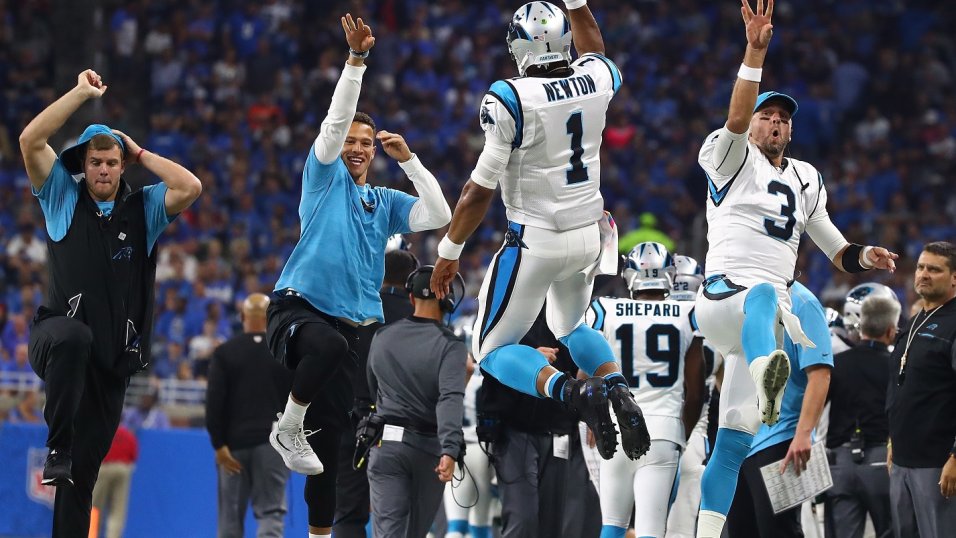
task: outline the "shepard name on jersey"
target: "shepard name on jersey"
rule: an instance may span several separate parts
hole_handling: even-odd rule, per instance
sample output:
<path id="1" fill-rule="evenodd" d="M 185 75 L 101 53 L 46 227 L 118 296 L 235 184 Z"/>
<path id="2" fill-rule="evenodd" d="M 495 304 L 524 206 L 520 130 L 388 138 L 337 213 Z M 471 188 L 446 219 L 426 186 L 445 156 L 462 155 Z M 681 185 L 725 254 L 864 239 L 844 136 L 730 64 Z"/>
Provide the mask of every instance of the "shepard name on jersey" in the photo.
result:
<path id="1" fill-rule="evenodd" d="M 623 317 L 634 316 L 673 317 L 681 317 L 682 311 L 686 312 L 680 303 L 673 302 L 649 301 L 628 301 L 615 303 L 616 314 Z"/>
<path id="2" fill-rule="evenodd" d="M 685 357 L 695 337 L 696 328 L 693 319 L 691 306 L 670 300 L 651 301 L 604 297 L 594 300 L 585 316 L 585 323 L 597 330 L 608 340 L 621 366 L 622 374 L 627 378 L 634 396 L 644 413 L 652 439 L 663 439 L 685 446 L 684 429 L 681 419 L 684 397 L 684 371 Z"/>

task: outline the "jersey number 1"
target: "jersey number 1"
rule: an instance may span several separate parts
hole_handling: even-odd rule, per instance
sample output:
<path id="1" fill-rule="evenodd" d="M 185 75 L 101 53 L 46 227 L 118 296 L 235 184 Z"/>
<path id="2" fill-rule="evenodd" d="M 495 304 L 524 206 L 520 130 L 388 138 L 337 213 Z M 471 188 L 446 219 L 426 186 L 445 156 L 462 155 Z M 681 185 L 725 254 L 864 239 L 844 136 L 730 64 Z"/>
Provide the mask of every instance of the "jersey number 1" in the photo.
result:
<path id="1" fill-rule="evenodd" d="M 587 168 L 582 161 L 582 156 L 584 152 L 582 145 L 583 133 L 582 111 L 578 111 L 571 114 L 566 123 L 567 133 L 571 138 L 571 148 L 572 154 L 570 160 L 570 167 L 567 171 L 567 184 L 569 185 L 584 182 L 588 180 Z"/>

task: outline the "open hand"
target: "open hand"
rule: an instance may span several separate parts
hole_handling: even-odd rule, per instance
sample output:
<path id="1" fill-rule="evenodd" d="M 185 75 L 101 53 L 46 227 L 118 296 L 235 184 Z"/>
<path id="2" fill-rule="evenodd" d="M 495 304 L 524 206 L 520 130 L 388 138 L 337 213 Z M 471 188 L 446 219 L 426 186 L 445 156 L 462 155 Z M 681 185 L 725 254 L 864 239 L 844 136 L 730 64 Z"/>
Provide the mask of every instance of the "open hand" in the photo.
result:
<path id="1" fill-rule="evenodd" d="M 947 500 L 956 494 L 956 456 L 951 455 L 948 459 L 942 470 L 939 484 L 941 493 Z"/>
<path id="2" fill-rule="evenodd" d="M 771 20 L 774 4 L 774 0 L 767 0 L 767 6 L 764 10 L 764 0 L 757 0 L 757 9 L 756 14 L 749 5 L 749 0 L 742 0 L 741 14 L 745 23 L 747 40 L 749 45 L 753 48 L 758 50 L 767 49 L 772 36 L 772 27 Z"/>
<path id="3" fill-rule="evenodd" d="M 231 452 L 227 446 L 223 446 L 215 451 L 215 458 L 216 464 L 220 466 L 229 474 L 235 474 L 242 471 L 242 465 L 231 454 Z"/>
<path id="4" fill-rule="evenodd" d="M 895 272 L 896 265 L 894 260 L 898 259 L 898 255 L 882 247 L 874 247 L 868 251 L 866 256 L 869 263 L 872 264 L 873 268 L 886 270 L 892 273 Z"/>
<path id="5" fill-rule="evenodd" d="M 538 347 L 537 350 L 547 359 L 549 364 L 553 364 L 557 358 L 558 348 L 546 347 Z"/>
<path id="6" fill-rule="evenodd" d="M 88 98 L 99 98 L 106 92 L 107 86 L 102 81 L 101 76 L 91 69 L 87 69 L 78 75 L 77 86 L 84 94 Z"/>
<path id="7" fill-rule="evenodd" d="M 347 42 L 352 51 L 362 53 L 374 47 L 375 39 L 372 34 L 371 26 L 365 25 L 361 17 L 354 21 L 351 15 L 347 13 L 341 20 L 343 29 L 345 32 Z"/>
<path id="8" fill-rule="evenodd" d="M 811 442 L 809 434 L 797 434 L 793 439 L 786 455 L 780 466 L 780 474 L 784 473 L 788 464 L 792 462 L 794 466 L 794 470 L 797 476 L 807 469 L 807 465 L 811 455 Z"/>
<path id="9" fill-rule="evenodd" d="M 137 157 L 142 148 L 126 134 L 120 130 L 113 129 L 112 132 L 121 138 L 125 146 L 126 153 L 128 160 L 127 165 L 134 164 Z"/>
<path id="10" fill-rule="evenodd" d="M 439 257 L 436 262 L 429 285 L 431 290 L 435 293 L 436 298 L 441 299 L 445 297 L 449 292 L 451 283 L 458 271 L 459 267 L 459 260 L 449 260 Z"/>
<path id="11" fill-rule="evenodd" d="M 411 159 L 413 156 L 404 138 L 400 135 L 383 130 L 377 133 L 376 138 L 381 142 L 386 153 L 392 158 L 403 163 Z"/>

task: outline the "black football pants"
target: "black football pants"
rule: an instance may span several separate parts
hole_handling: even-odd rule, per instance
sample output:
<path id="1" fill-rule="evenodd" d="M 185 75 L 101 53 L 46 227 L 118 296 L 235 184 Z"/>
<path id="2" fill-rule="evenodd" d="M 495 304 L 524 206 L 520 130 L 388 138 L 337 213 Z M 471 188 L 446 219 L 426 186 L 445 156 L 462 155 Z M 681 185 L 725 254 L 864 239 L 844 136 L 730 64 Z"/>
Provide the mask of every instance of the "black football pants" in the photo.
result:
<path id="1" fill-rule="evenodd" d="M 108 451 L 120 420 L 128 380 L 98 369 L 91 359 L 93 337 L 89 328 L 81 322 L 65 316 L 54 316 L 36 322 L 31 329 L 29 345 L 29 359 L 33 369 L 46 385 L 46 401 L 44 417 L 49 429 L 47 446 L 53 449 L 70 451 L 72 458 L 72 470 L 73 486 L 57 486 L 54 507 L 52 536 L 86 538 L 89 533 L 92 493 L 101 463 Z"/>

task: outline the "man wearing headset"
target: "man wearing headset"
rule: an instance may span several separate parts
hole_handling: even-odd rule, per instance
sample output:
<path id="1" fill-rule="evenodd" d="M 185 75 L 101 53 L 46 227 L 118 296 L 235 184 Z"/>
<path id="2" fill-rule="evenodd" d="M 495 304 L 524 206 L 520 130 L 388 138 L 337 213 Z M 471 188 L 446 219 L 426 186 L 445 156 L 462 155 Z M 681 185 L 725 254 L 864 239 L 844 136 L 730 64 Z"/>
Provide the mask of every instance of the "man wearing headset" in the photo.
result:
<path id="1" fill-rule="evenodd" d="M 410 317 L 379 329 L 372 341 L 367 368 L 369 389 L 376 401 L 376 415 L 384 421 L 380 442 L 372 448 L 369 460 L 369 480 L 374 536 L 425 536 L 440 505 L 445 482 L 450 480 L 464 443 L 462 430 L 463 402 L 466 379 L 467 350 L 463 341 L 442 323 L 444 317 L 455 309 L 465 289 L 461 277 L 456 277 L 461 288 L 437 300 L 430 287 L 433 266 L 423 266 L 408 276 L 405 287 L 415 311 Z"/>

